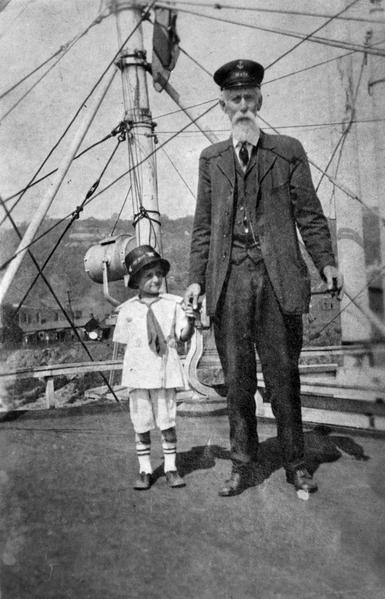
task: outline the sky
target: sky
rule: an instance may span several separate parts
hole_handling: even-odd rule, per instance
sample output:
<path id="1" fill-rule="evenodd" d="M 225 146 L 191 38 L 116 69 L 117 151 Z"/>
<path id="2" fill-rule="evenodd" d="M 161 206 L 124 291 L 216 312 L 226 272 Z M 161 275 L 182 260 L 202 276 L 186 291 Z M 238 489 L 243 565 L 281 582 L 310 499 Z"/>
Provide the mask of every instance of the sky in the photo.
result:
<path id="1" fill-rule="evenodd" d="M 178 5 L 180 9 L 191 10 L 215 19 L 179 12 L 177 26 L 182 52 L 169 81 L 177 90 L 184 105 L 189 106 L 217 98 L 218 90 L 210 75 L 225 62 L 238 58 L 251 58 L 268 67 L 263 88 L 264 101 L 260 116 L 282 133 L 297 137 L 302 141 L 309 156 L 322 168 L 326 166 L 343 129 L 339 123 L 346 118 L 348 67 L 352 66 L 353 88 L 358 80 L 363 57 L 360 53 L 289 77 L 280 78 L 301 69 L 346 54 L 343 49 L 306 42 L 284 57 L 280 57 L 298 43 L 298 39 L 254 29 L 249 25 L 308 34 L 326 22 L 326 18 L 251 11 L 243 7 L 287 10 L 289 4 L 283 0 L 265 1 L 239 0 L 237 10 L 203 8 L 198 0 Z M 28 182 L 117 50 L 116 26 L 114 16 L 110 16 L 91 29 L 58 64 L 8 116 L 1 118 L 37 78 L 39 74 L 0 100 L 0 194 L 5 199 Z M 12 0 L 0 15 L 0 42 L 1 94 L 90 24 L 104 4 L 98 0 Z M 172 218 L 194 214 L 199 152 L 210 142 L 192 126 L 157 152 L 157 163 L 160 212 Z M 50 217 L 65 216 L 79 204 L 107 161 L 115 142 L 109 140 L 74 163 L 49 212 Z M 150 105 L 160 145 L 186 124 L 188 120 L 165 92 L 155 92 L 149 79 Z M 107 135 L 120 121 L 123 111 L 123 103 L 120 76 L 117 75 L 83 143 L 84 148 Z M 119 212 L 130 182 L 126 178 L 89 204 L 83 215 L 104 218 Z M 364 44 L 368 23 L 334 20 L 319 32 L 318 36 Z M 369 172 L 358 177 L 346 144 L 346 166 L 341 162 L 337 175 L 359 195 L 363 189 L 369 202 L 374 193 Z M 29 221 L 53 179 L 49 179 L 28 192 L 13 213 L 17 221 Z M 334 15 L 350 3 L 342 0 L 292 0 L 289 9 Z M 227 118 L 217 106 L 200 120 L 201 126 L 214 131 L 221 140 L 229 135 Z M 128 169 L 127 148 L 121 147 L 104 177 L 101 188 Z M 373 135 L 373 125 L 367 122 L 355 125 L 351 143 L 356 146 L 356 153 L 370 145 Z M 360 106 L 355 117 L 364 121 L 372 118 L 371 103 L 367 95 L 367 67 L 359 91 Z M 332 187 L 325 178 L 320 187 L 320 197 L 328 217 L 334 215 L 334 199 Z M 43 169 L 43 174 L 58 165 L 65 149 L 75 132 L 76 126 L 69 133 Z M 365 17 L 369 15 L 369 0 L 359 0 L 345 15 Z M 151 60 L 151 23 L 143 25 L 144 44 Z M 124 218 L 132 218 L 132 205 L 128 202 L 122 214 Z M 217 19 L 227 19 L 248 25 L 242 26 L 222 22 Z M 207 108 L 203 105 L 192 110 L 195 116 Z M 313 169 L 314 181 L 318 182 L 321 173 Z M 230 0 L 222 3 L 235 6 Z M 185 52 L 204 68 L 198 66 Z"/>

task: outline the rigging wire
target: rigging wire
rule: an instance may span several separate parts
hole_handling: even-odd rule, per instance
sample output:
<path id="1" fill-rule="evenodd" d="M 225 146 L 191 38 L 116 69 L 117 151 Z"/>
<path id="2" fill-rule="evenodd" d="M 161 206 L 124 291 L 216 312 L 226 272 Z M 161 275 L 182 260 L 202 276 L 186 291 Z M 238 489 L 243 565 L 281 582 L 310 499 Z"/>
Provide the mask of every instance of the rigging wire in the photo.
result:
<path id="1" fill-rule="evenodd" d="M 27 189 L 34 181 L 41 170 L 60 143 L 72 125 L 84 106 L 116 59 L 120 54 L 126 44 L 147 17 L 155 3 L 157 0 L 153 0 L 143 12 L 137 23 L 126 38 L 104 70 L 99 77 L 89 93 L 83 101 L 59 138 L 55 143 L 27 185 Z M 9 212 L 11 213 L 23 197 L 25 193 L 24 191 L 12 206 Z"/>
<path id="2" fill-rule="evenodd" d="M 13 112 L 17 107 L 38 85 L 54 68 L 62 59 L 65 55 L 70 49 L 70 47 L 64 52 L 59 56 L 56 60 L 27 90 L 7 111 L 0 116 L 0 124 L 5 120 L 7 116 Z"/>
<path id="3" fill-rule="evenodd" d="M 30 77 L 37 72 L 47 64 L 54 58 L 62 51 L 62 48 L 57 51 L 51 56 L 44 61 L 38 66 L 16 83 L 2 93 L 0 95 L 0 101 L 4 98 L 15 89 Z"/>
<path id="4" fill-rule="evenodd" d="M 348 189 L 342 184 L 338 182 L 335 178 L 331 176 L 320 167 L 313 161 L 309 157 L 307 162 L 320 172 L 325 174 L 326 178 L 346 195 L 359 202 L 363 206 L 370 212 L 377 217 L 382 225 L 385 225 L 385 218 L 381 217 L 375 209 L 365 203 L 359 196 Z M 278 134 L 279 134 L 279 131 L 258 114 L 258 118 L 267 125 L 267 126 Z"/>
<path id="5" fill-rule="evenodd" d="M 26 91 L 5 113 L 0 116 L 0 125 L 6 117 L 13 112 L 13 111 L 38 85 L 55 67 L 64 57 L 76 44 L 83 36 L 87 34 L 90 29 L 97 23 L 101 22 L 101 20 L 98 16 L 82 33 L 77 36 L 70 42 L 64 45 L 59 51 L 54 54 L 54 56 L 58 54 L 60 55 L 57 58 L 43 74 L 29 87 Z M 9 89 L 14 89 L 18 86 L 20 82 L 11 88 Z M 9 92 L 5 92 L 0 98 L 4 97 Z M 23 81 L 30 76 L 29 75 L 21 80 Z M 39 66 L 34 72 L 40 68 Z M 49 62 L 52 57 L 48 60 Z"/>
<path id="6" fill-rule="evenodd" d="M 274 61 L 267 65 L 266 69 L 268 69 L 274 65 L 296 49 L 305 42 L 309 40 L 317 33 L 322 29 L 332 22 L 336 18 L 337 18 L 356 4 L 360 0 L 354 0 L 340 11 L 336 15 L 329 18 L 322 24 L 317 28 L 310 33 L 306 35 L 303 39 L 296 43 L 293 47 L 289 49 L 274 60 Z"/>
<path id="7" fill-rule="evenodd" d="M 212 77 L 212 73 L 209 71 L 200 63 L 195 59 L 184 49 L 179 45 L 179 50 L 185 55 L 193 62 L 202 70 L 211 77 Z"/>
<path id="8" fill-rule="evenodd" d="M 132 186 L 130 186 L 126 194 L 121 207 L 118 214 L 115 222 L 110 233 L 110 236 L 113 236 L 114 233 L 121 216 L 121 215 L 126 203 L 132 188 Z"/>
<path id="9" fill-rule="evenodd" d="M 109 189 L 133 170 L 141 166 L 144 162 L 168 143 L 174 139 L 174 138 L 209 112 L 215 107 L 217 106 L 218 102 L 217 100 L 214 101 L 216 102 L 202 113 L 190 121 L 176 133 L 166 140 L 160 144 L 149 154 L 138 163 L 131 167 L 120 175 L 110 183 L 91 198 L 90 201 L 92 201 Z"/>
<path id="10" fill-rule="evenodd" d="M 1 34 L 0 35 L 0 40 L 4 39 L 10 32 L 11 30 L 11 26 L 20 18 L 21 14 L 25 11 L 28 6 L 28 0 L 27 1 L 25 5 L 23 6 L 19 12 L 13 19 L 10 23 L 6 25 L 6 31 L 5 31 Z M 5 8 L 4 6 L 3 9 Z M 1 13 L 1 8 L 0 11 Z"/>
<path id="11" fill-rule="evenodd" d="M 350 51 L 340 55 L 309 66 L 295 71 L 290 72 L 286 74 L 269 80 L 264 82 L 264 86 L 272 83 L 289 77 L 298 74 L 311 70 L 314 68 L 333 62 L 356 53 L 356 51 Z"/>
<path id="12" fill-rule="evenodd" d="M 316 333 L 311 336 L 311 340 L 318 338 L 323 332 L 325 330 L 336 320 L 340 317 L 343 312 L 351 305 L 355 303 L 354 302 L 365 290 L 369 288 L 372 282 L 385 271 L 385 265 L 378 270 L 356 294 L 356 295 L 348 299 L 346 303 L 330 321 L 329 321 Z"/>
<path id="13" fill-rule="evenodd" d="M 116 152 L 118 147 L 123 139 L 123 134 L 121 134 L 115 147 L 111 155 L 97 180 L 93 184 L 87 193 L 81 205 L 77 207 L 75 211 L 71 212 L 70 216 L 72 217 L 70 224 L 66 226 L 65 231 L 61 233 L 60 238 L 61 240 L 65 233 L 75 220 L 79 218 L 81 212 L 82 212 L 85 201 L 91 197 L 98 187 L 101 179 Z M 14 253 L 13 255 L 0 265 L 0 272 L 6 268 L 20 253 L 28 249 L 39 240 L 46 235 L 63 222 L 69 217 L 66 216 L 38 237 L 33 239 L 30 243 Z M 40 270 L 36 276 L 35 283 L 40 275 Z M 27 293 L 23 300 L 24 301 L 30 290 Z M 16 312 L 20 309 L 20 304 L 16 311 Z M 43 271 L 45 265 L 42 268 Z"/>
<path id="14" fill-rule="evenodd" d="M 339 148 L 339 157 L 337 163 L 336 169 L 334 175 L 337 176 L 342 156 L 343 147 L 350 131 L 354 121 L 355 111 L 358 95 L 359 89 L 361 84 L 364 68 L 367 63 L 366 56 L 364 56 L 361 65 L 357 83 L 355 91 L 353 95 L 352 100 L 350 107 L 351 112 L 349 122 L 346 124 L 345 122 L 345 128 L 342 133 L 337 143 L 325 168 L 325 173 L 329 170 L 329 166 L 330 167 Z M 322 173 L 320 178 L 316 187 L 316 191 L 317 193 L 323 180 L 326 174 Z M 336 195 L 335 194 L 335 186 L 333 186 L 332 196 Z M 331 196 L 330 201 L 331 203 L 332 197 Z"/>
<path id="15" fill-rule="evenodd" d="M 304 39 L 306 34 L 290 31 L 272 28 L 261 27 L 250 23 L 244 23 L 205 14 L 186 9 L 178 9 L 178 11 L 193 15 L 195 16 L 239 26 L 245 27 L 279 35 L 297 38 L 298 39 Z M 372 46 L 368 49 L 364 46 L 348 42 L 316 36 L 312 36 L 305 41 L 307 41 L 324 45 L 351 50 L 357 52 L 366 52 L 378 56 L 385 56 L 385 50 L 376 48 Z"/>
<path id="16" fill-rule="evenodd" d="M 89 151 L 94 148 L 103 143 L 120 132 L 121 122 L 118 126 L 113 129 L 110 134 L 107 135 L 98 141 L 93 143 L 78 154 L 73 158 L 76 160 Z M 56 168 L 46 174 L 35 181 L 30 185 L 23 188 L 8 197 L 3 199 L 4 202 L 8 202 L 16 197 L 21 193 L 36 185 L 44 180 L 59 170 Z M 0 223 L 0 227 L 4 220 L 4 219 Z"/>
<path id="17" fill-rule="evenodd" d="M 332 127 L 340 125 L 346 125 L 346 120 L 344 121 L 334 121 L 319 123 L 306 123 L 294 125 L 276 125 L 276 128 L 280 130 L 285 129 L 310 129 L 310 130 L 329 127 Z M 351 124 L 360 124 L 369 123 L 384 122 L 385 118 L 378 118 L 376 119 L 353 119 Z M 204 129 L 209 133 L 229 133 L 229 128 L 219 129 L 214 129 Z M 157 133 L 159 135 L 171 134 L 175 133 L 175 130 L 158 130 Z M 197 130 L 195 131 L 186 131 L 182 134 L 190 135 L 201 134 L 201 131 Z M 272 127 L 268 126 L 264 129 L 275 129 Z"/>
<path id="18" fill-rule="evenodd" d="M 70 326 L 76 337 L 92 362 L 95 361 L 79 333 L 74 323 L 48 280 L 43 271 L 42 272 L 36 259 L 30 250 L 28 252 L 33 262 L 40 273 L 40 275 L 51 293 Z M 112 394 L 116 402 L 120 403 L 118 398 L 103 372 L 99 373 L 108 389 Z M 15 231 L 21 240 L 20 231 L 15 222 L 7 207 L 3 203 L 3 208 L 8 214 L 9 219 Z M 0 203 L 2 203 L 1 195 L 0 197 Z"/>
<path id="19" fill-rule="evenodd" d="M 161 226 L 159 210 L 149 210 L 144 207 L 142 200 L 142 193 L 139 193 L 136 198 L 136 206 L 133 201 L 133 226 L 135 230 L 139 245 L 146 243 L 155 247 L 161 247 L 161 242 L 157 235 L 157 231 L 153 224 L 155 223 L 159 226 Z M 140 239 L 140 235 L 141 233 L 140 228 L 136 229 L 137 225 L 142 219 L 146 219 L 148 221 L 149 229 L 149 238 L 145 241 Z M 135 144 L 140 152 L 141 156 L 144 156 L 144 151 L 139 139 L 139 136 L 136 136 Z M 156 174 L 156 152 L 149 157 L 153 161 L 152 170 Z M 139 152 L 136 152 L 136 160 L 139 161 Z M 155 184 L 157 187 L 157 180 L 155 176 Z"/>
<path id="20" fill-rule="evenodd" d="M 164 117 L 176 114 L 183 113 L 184 111 L 183 109 L 179 108 L 174 110 L 160 115 L 154 116 L 154 119 L 157 120 Z M 211 99 L 191 105 L 186 107 L 185 109 L 189 110 L 190 109 L 199 107 L 209 103 L 215 102 L 218 98 L 211 98 Z"/>
<path id="21" fill-rule="evenodd" d="M 332 58 L 286 74 L 264 82 L 264 86 L 280 80 L 312 69 L 334 61 L 338 60 L 356 53 L 356 51 L 351 51 Z M 54 169 L 53 171 L 38 179 L 29 186 L 22 189 L 2 201 L 6 202 L 14 198 L 19 194 L 43 180 L 58 170 Z M 311 125 L 298 125 L 280 126 L 279 129 L 290 128 L 317 127 L 323 126 L 344 124 L 342 122 L 336 122 L 334 123 L 330 123 Z M 211 76 L 213 76 L 205 68 L 188 53 L 184 49 L 180 47 L 181 51 L 204 71 Z M 181 108 L 156 116 L 153 118 L 158 119 L 183 112 Z M 212 99 L 188 106 L 187 109 L 195 108 L 215 101 L 215 99 Z M 384 119 L 368 119 L 364 120 L 354 120 L 353 123 L 376 122 L 380 122 Z M 104 140 L 102 140 L 90 146 L 74 158 L 76 159 L 89 150 Z M 385 39 L 380 41 L 372 45 L 378 45 L 385 43 Z M 194 134 L 199 133 L 198 131 L 192 131 L 187 134 Z M 5 219 L 4 217 L 0 223 L 0 227 Z M 111 136 L 108 136 L 103 139 L 107 139 Z M 221 130 L 215 130 L 219 132 Z"/>
<path id="22" fill-rule="evenodd" d="M 240 11 L 259 12 L 309 17 L 318 18 L 328 18 L 331 16 L 327 14 L 282 9 L 273 9 L 232 5 L 223 4 L 216 2 L 214 3 L 194 2 L 194 6 L 209 8 L 220 10 L 233 10 Z M 339 16 L 338 19 L 342 20 L 375 23 L 385 23 L 385 20 L 361 17 L 347 16 Z M 177 0 L 173 3 L 165 1 L 156 5 L 160 7 L 164 4 L 167 8 L 175 8 L 175 5 L 179 5 L 179 4 L 191 6 L 191 1 L 187 2 L 182 0 Z"/>
<path id="23" fill-rule="evenodd" d="M 164 147 L 163 146 L 162 150 L 175 170 L 186 187 L 194 199 L 196 199 L 196 196 L 191 188 L 174 162 L 173 161 L 168 153 Z"/>
<path id="24" fill-rule="evenodd" d="M 302 73 L 335 61 L 351 55 L 356 53 L 358 50 L 351 50 L 351 51 L 329 59 L 319 62 L 304 68 L 293 71 L 272 79 L 263 82 L 263 86 L 265 86 L 272 83 L 291 76 Z M 194 58 L 185 50 L 179 45 L 180 50 L 193 62 L 199 67 L 207 74 L 212 78 L 212 73 L 210 72 L 204 67 Z M 179 109 L 154 118 L 160 118 L 180 112 L 181 110 Z M 378 46 L 385 43 L 385 39 L 377 42 L 370 47 Z M 189 108 L 193 108 L 202 104 L 202 103 L 186 107 Z"/>
<path id="25" fill-rule="evenodd" d="M 99 23 L 106 18 L 109 14 L 103 14 L 103 12 L 99 12 L 97 16 L 86 29 L 81 32 L 75 36 L 70 40 L 62 45 L 50 56 L 26 75 L 22 77 L 19 81 L 14 84 L 9 88 L 0 94 L 0 101 L 24 82 L 47 64 L 53 59 L 60 54 L 63 53 L 63 57 L 84 35 L 86 35 L 92 27 Z"/>
<path id="26" fill-rule="evenodd" d="M 15 311 L 15 315 L 17 314 L 42 273 L 66 234 L 74 222 L 80 217 L 80 213 L 83 211 L 85 203 L 95 192 L 98 187 L 103 176 L 106 171 L 123 139 L 122 137 L 117 143 L 101 172 L 98 178 L 91 186 L 80 205 L 73 211 L 71 221 L 66 226 L 57 239 L 54 245 L 40 268 L 40 272 L 38 272 L 20 301 Z M 7 263 L 11 262 L 16 256 L 15 254 Z M 0 269 L 1 270 L 5 267 L 2 265 Z"/>

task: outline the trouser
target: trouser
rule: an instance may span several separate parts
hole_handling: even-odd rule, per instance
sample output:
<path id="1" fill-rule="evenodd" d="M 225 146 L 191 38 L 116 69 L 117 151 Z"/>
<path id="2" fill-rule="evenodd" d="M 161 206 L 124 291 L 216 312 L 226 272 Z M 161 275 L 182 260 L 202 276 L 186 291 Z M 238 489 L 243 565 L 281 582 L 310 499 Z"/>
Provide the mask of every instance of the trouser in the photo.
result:
<path id="1" fill-rule="evenodd" d="M 176 392 L 174 388 L 168 389 L 161 389 L 132 389 L 129 394 L 130 410 L 130 416 L 135 432 L 140 434 L 145 433 L 158 427 L 160 430 L 164 430 L 175 427 L 176 421 Z"/>
<path id="2" fill-rule="evenodd" d="M 263 261 L 255 264 L 247 257 L 241 264 L 232 264 L 214 319 L 214 334 L 227 388 L 227 402 L 230 431 L 231 457 L 235 471 L 257 458 L 258 445 L 255 394 L 257 388 L 255 348 L 260 359 L 266 390 L 277 424 L 277 433 L 285 469 L 292 469 L 304 464 L 304 448 L 300 399 L 300 382 L 298 365 L 303 333 L 301 315 L 285 315 L 281 310 L 268 277 Z"/>

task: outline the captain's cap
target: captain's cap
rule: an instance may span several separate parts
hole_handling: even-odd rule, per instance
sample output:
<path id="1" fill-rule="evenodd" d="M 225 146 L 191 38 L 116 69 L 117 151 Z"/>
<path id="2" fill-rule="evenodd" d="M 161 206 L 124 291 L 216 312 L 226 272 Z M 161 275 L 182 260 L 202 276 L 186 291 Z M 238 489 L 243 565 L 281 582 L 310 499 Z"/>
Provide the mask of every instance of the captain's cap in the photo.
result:
<path id="1" fill-rule="evenodd" d="M 239 87 L 247 87 L 260 86 L 264 76 L 264 67 L 260 64 L 254 61 L 248 60 L 238 59 L 225 64 L 216 71 L 213 76 L 215 82 L 219 85 L 221 89 L 225 89 Z"/>

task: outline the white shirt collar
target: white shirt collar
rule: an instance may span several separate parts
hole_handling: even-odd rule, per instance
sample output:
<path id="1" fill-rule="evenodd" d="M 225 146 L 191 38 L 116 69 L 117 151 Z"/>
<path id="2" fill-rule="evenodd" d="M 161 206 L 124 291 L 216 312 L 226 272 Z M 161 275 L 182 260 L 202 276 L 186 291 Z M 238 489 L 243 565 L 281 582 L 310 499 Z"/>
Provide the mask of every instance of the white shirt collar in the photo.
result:
<path id="1" fill-rule="evenodd" d="M 256 147 L 258 143 L 260 136 L 260 132 L 256 132 L 252 139 L 247 140 L 247 143 L 246 141 L 249 150 L 250 148 L 250 146 Z M 233 137 L 232 140 L 234 148 L 235 148 L 239 147 L 242 142 L 238 140 Z"/>

